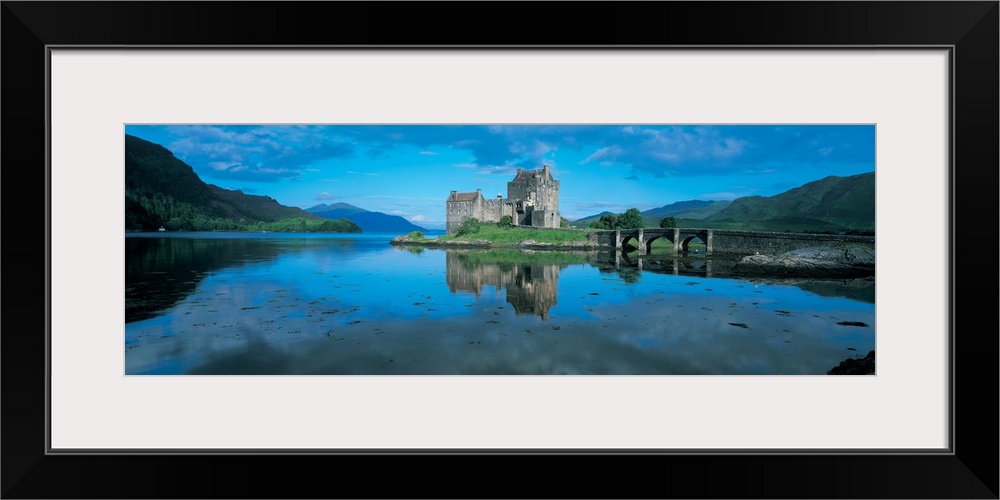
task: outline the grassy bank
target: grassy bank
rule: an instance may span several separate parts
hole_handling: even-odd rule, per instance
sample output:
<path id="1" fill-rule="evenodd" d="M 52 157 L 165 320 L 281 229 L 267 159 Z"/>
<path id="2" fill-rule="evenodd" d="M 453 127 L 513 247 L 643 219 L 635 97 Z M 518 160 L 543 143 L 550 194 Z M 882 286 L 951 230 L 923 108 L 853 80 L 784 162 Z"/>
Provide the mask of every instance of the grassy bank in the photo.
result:
<path id="1" fill-rule="evenodd" d="M 588 238 L 587 234 L 576 230 L 558 229 L 542 229 L 515 227 L 497 227 L 484 224 L 479 230 L 462 235 L 444 236 L 437 238 L 446 241 L 450 240 L 459 241 L 485 240 L 499 244 L 515 244 L 530 240 L 539 243 L 546 243 L 555 244 L 575 242 L 586 242 Z"/>
<path id="2" fill-rule="evenodd" d="M 528 241 L 533 241 L 540 244 L 562 244 L 588 241 L 588 236 L 586 232 L 572 229 L 542 229 L 518 227 L 500 227 L 490 224 L 483 224 L 478 228 L 460 235 L 450 235 L 429 239 L 419 232 L 412 232 L 407 235 L 410 241 L 415 242 L 425 241 L 431 243 L 435 242 L 442 243 L 452 242 L 457 243 L 467 242 L 472 243 L 484 241 L 495 245 L 516 245 Z"/>

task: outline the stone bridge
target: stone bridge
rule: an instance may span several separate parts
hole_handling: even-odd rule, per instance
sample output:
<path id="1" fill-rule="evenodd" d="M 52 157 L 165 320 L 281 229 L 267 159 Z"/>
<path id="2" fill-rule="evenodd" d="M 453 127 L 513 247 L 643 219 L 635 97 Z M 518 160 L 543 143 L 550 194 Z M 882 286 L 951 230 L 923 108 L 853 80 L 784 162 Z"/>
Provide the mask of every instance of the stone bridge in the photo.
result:
<path id="1" fill-rule="evenodd" d="M 874 251 L 875 243 L 875 236 L 815 234 L 713 229 L 685 228 L 642 228 L 638 229 L 606 230 L 594 231 L 599 245 L 622 250 L 625 244 L 635 240 L 631 244 L 638 248 L 639 255 L 649 255 L 652 242 L 660 238 L 664 238 L 673 243 L 674 256 L 688 251 L 688 244 L 697 237 L 706 245 L 706 255 L 719 254 L 752 255 L 757 253 L 775 255 L 798 249 L 842 243 L 850 243 L 870 246 Z"/>

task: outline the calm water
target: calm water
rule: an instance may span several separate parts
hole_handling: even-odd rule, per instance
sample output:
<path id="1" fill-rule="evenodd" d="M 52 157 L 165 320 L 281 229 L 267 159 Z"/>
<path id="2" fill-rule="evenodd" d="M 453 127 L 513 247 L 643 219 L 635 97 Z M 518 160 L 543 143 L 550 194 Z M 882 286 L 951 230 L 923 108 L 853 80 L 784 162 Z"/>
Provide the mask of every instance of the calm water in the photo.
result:
<path id="1" fill-rule="evenodd" d="M 387 243 L 394 235 L 332 235 L 197 233 L 126 234 L 125 368 L 127 374 L 503 374 L 787 374 L 823 374 L 847 358 L 862 357 L 875 347 L 874 281 L 858 280 L 849 282 L 757 283 L 722 276 L 723 262 L 651 256 L 640 263 L 603 254 L 395 248 Z"/>

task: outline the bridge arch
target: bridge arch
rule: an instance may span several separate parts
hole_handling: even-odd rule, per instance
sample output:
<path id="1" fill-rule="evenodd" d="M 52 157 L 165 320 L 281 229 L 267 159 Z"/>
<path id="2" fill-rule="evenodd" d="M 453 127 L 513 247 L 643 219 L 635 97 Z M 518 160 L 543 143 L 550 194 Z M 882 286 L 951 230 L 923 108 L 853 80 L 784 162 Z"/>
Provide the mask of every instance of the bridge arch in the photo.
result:
<path id="1" fill-rule="evenodd" d="M 672 248 L 666 252 L 672 255 L 676 253 L 676 244 L 674 241 L 674 235 L 671 233 L 652 233 L 647 235 L 644 242 L 646 255 L 654 255 L 653 244 L 656 240 L 664 240 L 670 242 Z"/>
<path id="2" fill-rule="evenodd" d="M 704 248 L 707 248 L 707 241 L 704 240 L 708 237 L 703 238 L 702 235 L 696 234 L 690 234 L 688 235 L 684 235 L 678 245 L 680 251 L 687 253 L 688 252 L 697 252 L 700 247 L 704 253 Z M 694 246 L 699 248 L 691 248 L 694 242 Z"/>
<path id="3" fill-rule="evenodd" d="M 633 247 L 637 250 L 641 250 L 643 244 L 640 240 L 638 234 L 633 233 L 629 232 L 630 233 L 623 233 L 621 236 L 620 248 L 624 249 L 629 246 Z"/>

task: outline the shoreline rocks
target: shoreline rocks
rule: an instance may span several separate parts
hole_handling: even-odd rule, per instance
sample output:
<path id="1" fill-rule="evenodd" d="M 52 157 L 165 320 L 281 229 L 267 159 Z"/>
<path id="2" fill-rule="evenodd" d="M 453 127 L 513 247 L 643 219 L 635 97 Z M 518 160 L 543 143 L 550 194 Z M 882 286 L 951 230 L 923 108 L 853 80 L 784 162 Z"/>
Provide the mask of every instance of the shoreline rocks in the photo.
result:
<path id="1" fill-rule="evenodd" d="M 868 375 L 875 374 L 875 352 L 873 349 L 863 358 L 858 359 L 854 358 L 848 358 L 843 361 L 837 366 L 827 372 L 828 375 Z"/>
<path id="2" fill-rule="evenodd" d="M 752 255 L 741 258 L 732 269 L 734 273 L 746 275 L 801 277 L 855 278 L 875 275 L 875 256 L 873 250 L 858 246 L 848 246 L 839 248 L 827 247 L 819 247 L 796 250 L 779 255 Z"/>

